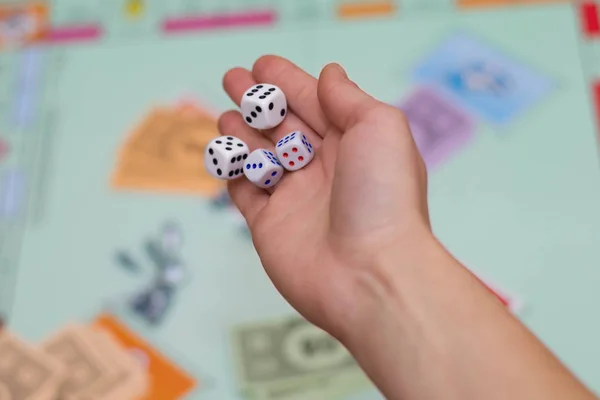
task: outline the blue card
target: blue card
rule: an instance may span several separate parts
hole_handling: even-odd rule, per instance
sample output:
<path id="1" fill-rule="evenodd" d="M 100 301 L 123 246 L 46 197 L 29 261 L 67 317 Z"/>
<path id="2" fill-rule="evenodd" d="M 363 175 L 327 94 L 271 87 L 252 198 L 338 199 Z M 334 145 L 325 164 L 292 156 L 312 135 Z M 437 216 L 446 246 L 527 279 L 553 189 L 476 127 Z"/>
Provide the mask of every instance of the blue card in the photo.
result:
<path id="1" fill-rule="evenodd" d="M 5 170 L 0 181 L 0 218 L 9 220 L 19 216 L 25 206 L 25 186 L 24 177 L 20 170 Z"/>
<path id="2" fill-rule="evenodd" d="M 546 96 L 553 87 L 550 80 L 526 66 L 508 58 L 500 52 L 464 34 L 457 34 L 447 39 L 415 69 L 414 77 L 417 81 L 434 85 L 447 92 L 463 107 L 495 124 L 503 124 L 511 122 L 514 118 L 533 106 Z"/>

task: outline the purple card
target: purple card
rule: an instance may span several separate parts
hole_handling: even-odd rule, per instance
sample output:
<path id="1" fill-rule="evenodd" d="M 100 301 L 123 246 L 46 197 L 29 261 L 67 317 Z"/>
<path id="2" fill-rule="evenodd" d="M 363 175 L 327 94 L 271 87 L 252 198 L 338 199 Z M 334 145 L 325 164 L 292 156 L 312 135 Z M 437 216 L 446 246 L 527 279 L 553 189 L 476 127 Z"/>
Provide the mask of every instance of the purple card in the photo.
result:
<path id="1" fill-rule="evenodd" d="M 471 118 L 448 100 L 429 88 L 421 87 L 408 96 L 399 107 L 404 111 L 409 121 L 414 138 L 428 169 L 435 167 L 448 159 L 466 145 L 474 137 L 474 124 Z"/>

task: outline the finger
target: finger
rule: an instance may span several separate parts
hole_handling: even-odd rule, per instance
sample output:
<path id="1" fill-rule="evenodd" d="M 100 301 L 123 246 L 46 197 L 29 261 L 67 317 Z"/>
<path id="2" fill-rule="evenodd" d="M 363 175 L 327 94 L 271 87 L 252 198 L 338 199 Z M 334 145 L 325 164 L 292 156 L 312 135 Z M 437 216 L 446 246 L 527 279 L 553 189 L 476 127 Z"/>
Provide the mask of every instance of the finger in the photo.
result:
<path id="1" fill-rule="evenodd" d="M 252 226 L 253 222 L 261 211 L 267 204 L 269 200 L 270 194 L 264 190 L 257 187 L 244 177 L 232 181 L 228 181 L 228 189 L 230 197 L 246 220 L 248 226 Z M 272 143 L 255 132 L 243 122 L 241 114 L 236 111 L 228 111 L 221 115 L 218 122 L 218 126 L 219 132 L 223 135 L 231 135 L 240 139 L 246 143 L 252 151 L 257 148 L 268 148 L 272 147 Z"/>
<path id="2" fill-rule="evenodd" d="M 285 94 L 289 106 L 297 116 L 313 129 L 319 136 L 324 137 L 329 127 L 329 123 L 322 110 L 318 100 L 317 90 L 318 84 L 318 80 L 288 60 L 277 56 L 268 55 L 260 58 L 255 62 L 251 73 L 258 82 L 266 82 L 271 83 L 281 88 Z"/>
<path id="3" fill-rule="evenodd" d="M 223 86 L 226 92 L 233 102 L 239 107 L 241 104 L 241 100 L 244 94 L 249 88 L 257 83 L 252 76 L 251 72 L 246 69 L 239 67 L 228 70 L 223 78 Z"/>
<path id="4" fill-rule="evenodd" d="M 264 190 L 259 188 L 243 177 L 228 182 L 227 184 L 229 195 L 231 199 L 242 215 L 245 219 L 248 227 L 252 227 L 258 216 L 268 203 L 270 196 L 270 194 Z"/>
<path id="5" fill-rule="evenodd" d="M 273 147 L 273 143 L 269 140 L 246 124 L 243 120 L 243 118 L 239 111 L 235 110 L 232 110 L 222 113 L 218 121 L 218 128 L 221 135 L 231 135 L 237 137 L 247 144 L 252 151 L 258 148 L 264 148 L 269 149 Z"/>
<path id="6" fill-rule="evenodd" d="M 270 139 L 272 143 L 276 143 L 282 138 L 294 131 L 299 130 L 303 132 L 309 139 L 313 145 L 318 148 L 321 143 L 321 138 L 306 124 L 296 115 L 292 112 L 288 112 L 287 116 L 281 124 L 275 128 L 270 130 L 261 131 L 260 134 Z M 223 80 L 223 85 L 230 98 L 239 106 L 243 95 L 249 88 L 257 83 L 252 76 L 251 72 L 242 68 L 234 68 L 226 73 Z"/>
<path id="7" fill-rule="evenodd" d="M 319 101 L 327 118 L 343 132 L 360 122 L 371 118 L 381 110 L 387 110 L 390 106 L 375 99 L 360 89 L 354 82 L 350 81 L 344 69 L 340 65 L 335 64 L 328 64 L 322 71 L 320 75 L 318 89 L 318 95 Z"/>

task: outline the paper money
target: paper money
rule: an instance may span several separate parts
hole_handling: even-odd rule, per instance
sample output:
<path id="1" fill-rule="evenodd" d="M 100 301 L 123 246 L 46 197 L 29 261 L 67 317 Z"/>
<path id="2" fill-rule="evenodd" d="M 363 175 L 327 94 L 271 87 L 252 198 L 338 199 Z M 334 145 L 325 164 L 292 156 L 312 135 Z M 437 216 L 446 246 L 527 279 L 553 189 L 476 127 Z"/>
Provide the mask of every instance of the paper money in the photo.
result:
<path id="1" fill-rule="evenodd" d="M 40 350 L 26 343 L 4 329 L 0 334 L 0 400 L 17 400 L 21 399 L 34 400 L 51 400 L 55 399 L 64 377 L 64 368 L 57 362 Z"/>
<path id="2" fill-rule="evenodd" d="M 93 336 L 93 332 L 86 326 L 73 324 L 66 327 L 44 342 L 41 347 L 49 355 L 53 357 L 67 368 L 67 378 L 60 390 L 60 398 L 69 398 L 83 393 L 94 385 L 106 378 L 111 374 L 114 374 L 103 353 L 98 348 Z"/>
<path id="3" fill-rule="evenodd" d="M 293 317 L 268 323 L 253 324 L 236 328 L 233 335 L 234 349 L 236 353 L 241 392 L 248 398 L 259 399 L 317 398 L 316 393 L 324 393 L 335 389 L 350 380 L 365 388 L 368 381 L 348 351 L 330 335 L 301 318 Z"/>
<path id="4" fill-rule="evenodd" d="M 292 383 L 264 385 L 245 390 L 246 398 L 254 400 L 343 400 L 353 393 L 357 393 L 369 387 L 369 381 L 361 370 L 357 368 L 353 371 L 349 371 L 336 375 L 333 374 L 324 376 L 311 381 L 306 380 L 302 380 Z"/>
<path id="5" fill-rule="evenodd" d="M 147 386 L 147 373 L 141 363 L 137 361 L 131 353 L 118 343 L 116 339 L 108 332 L 99 328 L 92 328 L 93 335 L 98 348 L 104 354 L 111 364 L 111 369 L 112 373 L 104 376 L 97 382 L 84 391 L 83 393 L 71 396 L 68 400 L 128 400 L 138 398 L 145 393 Z"/>

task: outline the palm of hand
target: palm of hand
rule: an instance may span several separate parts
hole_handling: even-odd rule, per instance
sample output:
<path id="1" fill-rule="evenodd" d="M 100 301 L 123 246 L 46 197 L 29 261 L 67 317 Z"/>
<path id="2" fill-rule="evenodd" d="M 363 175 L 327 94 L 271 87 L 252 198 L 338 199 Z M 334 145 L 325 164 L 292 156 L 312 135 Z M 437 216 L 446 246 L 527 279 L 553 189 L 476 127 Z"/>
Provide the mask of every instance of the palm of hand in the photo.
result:
<path id="1" fill-rule="evenodd" d="M 426 172 L 401 113 L 369 97 L 348 80 L 339 67 L 331 66 L 324 70 L 319 82 L 287 61 L 276 57 L 264 57 L 256 63 L 252 72 L 240 69 L 231 70 L 225 77 L 224 87 L 234 101 L 238 101 L 242 92 L 258 81 L 276 84 L 286 93 L 292 111 L 278 128 L 263 135 L 246 126 L 238 112 L 225 113 L 220 120 L 220 133 L 235 135 L 248 143 L 251 148 L 272 148 L 274 142 L 297 128 L 307 135 L 318 152 L 313 162 L 300 171 L 289 173 L 270 194 L 241 179 L 230 184 L 231 196 L 246 218 L 252 233 L 254 243 L 265 269 L 277 288 L 295 308 L 311 321 L 319 325 L 350 305 L 354 285 L 352 268 L 364 268 L 363 261 L 399 241 L 416 224 L 427 223 L 426 203 Z M 332 325 L 328 330 L 336 331 Z"/>

